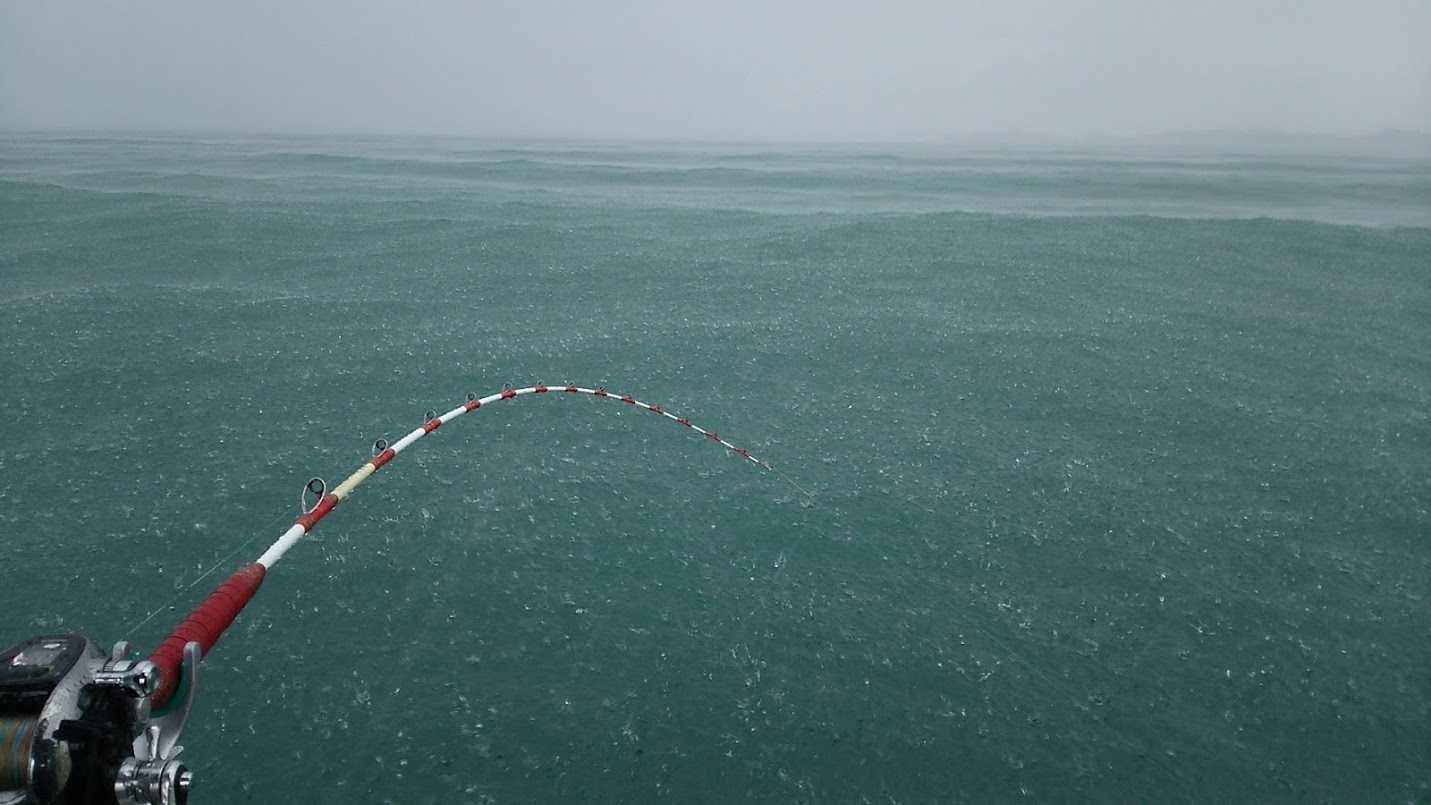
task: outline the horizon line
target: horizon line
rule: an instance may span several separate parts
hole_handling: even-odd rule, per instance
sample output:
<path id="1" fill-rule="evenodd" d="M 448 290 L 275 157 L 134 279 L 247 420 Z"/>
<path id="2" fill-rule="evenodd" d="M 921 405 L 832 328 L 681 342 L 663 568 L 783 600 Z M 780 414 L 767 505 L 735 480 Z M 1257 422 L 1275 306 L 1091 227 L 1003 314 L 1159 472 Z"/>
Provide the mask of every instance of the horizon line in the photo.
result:
<path id="1" fill-rule="evenodd" d="M 910 146 L 970 145 L 989 146 L 1002 142 L 1021 147 L 1098 146 L 1156 144 L 1159 140 L 1236 138 L 1353 144 L 1392 137 L 1426 141 L 1420 144 L 1431 148 L 1431 131 L 1400 128 L 1385 128 L 1356 133 L 1294 130 L 1271 127 L 1172 129 L 1143 133 L 1121 134 L 1102 132 L 1080 133 L 1054 133 L 1023 129 L 974 130 L 907 138 L 856 138 L 722 137 L 493 133 L 443 131 L 387 130 L 239 129 L 212 127 L 100 127 L 69 125 L 47 126 L 0 126 L 0 134 L 138 135 L 174 137 L 231 136 L 359 139 L 364 138 L 417 139 L 448 139 L 504 142 L 521 141 L 580 143 L 640 143 L 694 145 Z"/>

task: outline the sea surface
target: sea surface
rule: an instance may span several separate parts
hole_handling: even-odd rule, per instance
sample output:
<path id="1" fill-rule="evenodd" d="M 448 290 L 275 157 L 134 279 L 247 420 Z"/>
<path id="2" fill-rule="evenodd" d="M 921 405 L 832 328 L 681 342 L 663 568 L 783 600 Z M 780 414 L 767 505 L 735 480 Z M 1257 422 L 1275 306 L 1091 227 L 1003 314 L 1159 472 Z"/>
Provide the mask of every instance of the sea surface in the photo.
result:
<path id="1" fill-rule="evenodd" d="M 62 629 L 148 651 L 230 571 L 254 559 L 298 516 L 309 477 L 340 481 L 370 457 L 370 446 L 507 383 L 599 386 L 665 407 L 771 463 L 767 472 L 675 423 L 609 399 L 551 393 L 485 406 L 421 440 L 362 486 L 270 571 L 262 591 L 205 661 L 182 757 L 196 773 L 195 802 L 1428 802 L 1431 787 L 1431 163 L 1367 158 L 896 146 L 703 145 L 355 138 L 7 133 L 0 152 L 0 644 Z"/>

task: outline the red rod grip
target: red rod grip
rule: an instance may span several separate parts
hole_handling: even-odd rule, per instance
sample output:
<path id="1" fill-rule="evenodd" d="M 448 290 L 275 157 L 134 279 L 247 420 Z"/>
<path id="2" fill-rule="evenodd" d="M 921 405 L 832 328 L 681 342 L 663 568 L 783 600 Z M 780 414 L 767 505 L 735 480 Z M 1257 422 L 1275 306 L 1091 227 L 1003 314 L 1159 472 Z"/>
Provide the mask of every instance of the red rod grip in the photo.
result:
<path id="1" fill-rule="evenodd" d="M 267 568 L 255 562 L 237 570 L 187 616 L 162 642 L 149 658 L 160 670 L 159 685 L 151 701 L 156 709 L 167 703 L 177 690 L 185 645 L 191 641 L 199 643 L 201 656 L 205 655 L 251 599 L 261 585 Z"/>

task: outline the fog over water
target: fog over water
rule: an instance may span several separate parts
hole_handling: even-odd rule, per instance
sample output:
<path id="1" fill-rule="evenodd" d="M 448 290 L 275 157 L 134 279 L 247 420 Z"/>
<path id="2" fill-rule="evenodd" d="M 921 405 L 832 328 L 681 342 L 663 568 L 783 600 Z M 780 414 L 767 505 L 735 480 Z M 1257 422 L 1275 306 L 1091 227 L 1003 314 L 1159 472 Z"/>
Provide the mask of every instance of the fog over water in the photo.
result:
<path id="1" fill-rule="evenodd" d="M 743 3 L 641 2 L 349 3 L 322 0 L 299 4 L 11 2 L 0 8 L 0 129 L 46 128 L 444 134 L 507 137 L 804 140 L 940 140 L 1020 134 L 1069 138 L 1135 136 L 1168 131 L 1251 129 L 1354 135 L 1393 129 L 1431 131 L 1431 6 L 1415 2 L 1145 3 L 1105 0 L 1072 4 L 1031 2 Z"/>

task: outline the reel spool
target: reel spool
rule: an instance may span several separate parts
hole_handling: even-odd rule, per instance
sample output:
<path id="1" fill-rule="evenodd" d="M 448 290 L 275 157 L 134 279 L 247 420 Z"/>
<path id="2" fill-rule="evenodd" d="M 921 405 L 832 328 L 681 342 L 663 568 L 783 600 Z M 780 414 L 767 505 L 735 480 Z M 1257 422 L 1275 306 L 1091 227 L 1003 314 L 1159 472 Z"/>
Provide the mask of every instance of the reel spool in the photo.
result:
<path id="1" fill-rule="evenodd" d="M 158 669 L 152 662 L 125 660 L 129 645 L 121 642 L 108 657 L 89 640 L 79 635 L 40 635 L 0 653 L 0 805 L 58 805 L 66 803 L 116 803 L 120 805 L 184 805 L 192 779 L 182 763 L 149 750 L 144 757 L 135 757 L 135 746 L 158 747 L 141 734 L 160 729 L 149 724 L 151 695 L 158 683 Z"/>

